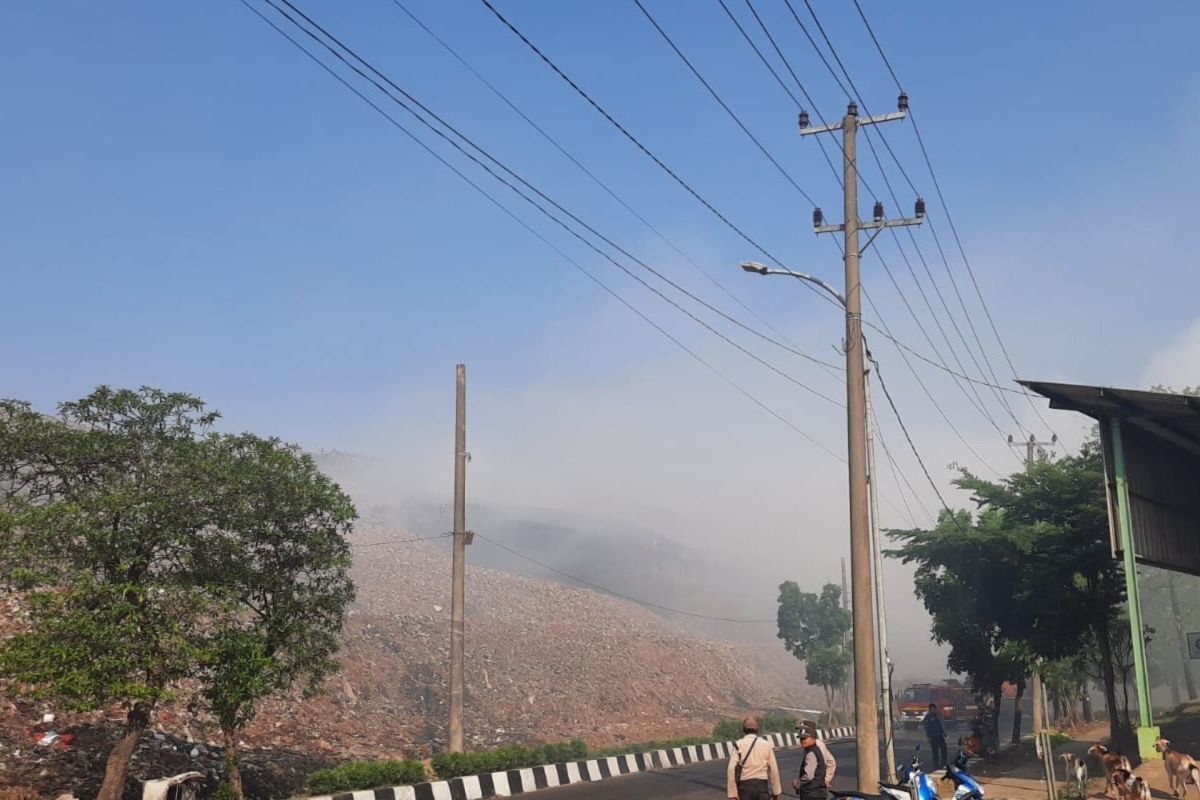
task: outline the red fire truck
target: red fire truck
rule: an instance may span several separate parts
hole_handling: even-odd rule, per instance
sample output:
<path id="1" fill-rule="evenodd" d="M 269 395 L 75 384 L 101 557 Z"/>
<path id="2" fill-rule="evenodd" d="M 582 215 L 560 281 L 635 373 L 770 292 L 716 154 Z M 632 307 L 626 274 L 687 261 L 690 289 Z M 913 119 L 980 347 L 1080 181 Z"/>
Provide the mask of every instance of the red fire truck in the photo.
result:
<path id="1" fill-rule="evenodd" d="M 915 683 L 906 688 L 900 696 L 898 704 L 900 723 L 907 728 L 916 728 L 921 724 L 931 702 L 936 704 L 942 716 L 944 727 L 949 728 L 968 725 L 975 712 L 974 703 L 968 690 L 956 681 L 948 681 L 941 683 Z"/>

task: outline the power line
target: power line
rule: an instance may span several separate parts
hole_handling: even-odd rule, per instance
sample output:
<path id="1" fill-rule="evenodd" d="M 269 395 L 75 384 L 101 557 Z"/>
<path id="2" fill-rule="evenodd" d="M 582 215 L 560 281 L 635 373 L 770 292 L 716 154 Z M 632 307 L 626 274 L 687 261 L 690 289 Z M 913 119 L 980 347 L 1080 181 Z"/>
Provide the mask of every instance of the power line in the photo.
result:
<path id="1" fill-rule="evenodd" d="M 645 600 L 617 591 L 559 569 L 476 532 L 477 537 L 502 550 L 538 566 L 609 595 L 649 608 L 704 620 L 731 623 L 760 624 L 775 623 L 777 619 L 747 619 L 712 616 L 670 607 Z"/>
<path id="2" fill-rule="evenodd" d="M 907 267 L 935 322 L 950 347 L 961 372 L 956 372 L 950 368 L 933 343 L 919 317 L 915 314 L 903 292 L 881 255 L 877 254 L 898 293 L 936 356 L 942 360 L 940 364 L 931 360 L 924 356 L 919 357 L 944 370 L 952 376 L 964 375 L 965 371 L 939 320 L 934 313 L 931 305 L 922 285 L 916 276 L 909 259 L 897 237 L 896 232 L 892 229 L 891 234 Z M 760 28 L 809 103 L 818 108 L 815 102 L 798 76 L 763 20 L 754 7 L 751 0 L 745 0 L 747 6 L 751 12 Z M 771 74 L 798 107 L 801 107 L 799 101 L 778 75 L 757 46 L 728 7 L 724 0 L 717 1 L 745 40 L 758 56 Z M 975 396 L 974 401 L 967 393 L 965 388 L 956 380 L 956 385 L 981 414 L 986 418 L 998 432 L 1004 435 L 996 421 L 986 409 L 985 405 L 973 386 L 969 387 Z M 872 139 L 868 135 L 868 143 L 875 161 L 879 169 L 893 202 L 899 207 L 899 201 L 884 169 Z M 833 171 L 840 186 L 841 179 L 829 158 L 822 141 L 819 137 L 818 144 L 827 162 Z M 924 257 L 911 230 L 909 236 L 923 263 Z M 892 337 L 887 336 L 899 346 L 905 347 L 913 353 L 912 349 Z M 981 383 L 987 386 L 995 385 L 975 379 L 966 378 L 973 383 Z M 827 124 L 818 110 L 817 114 L 823 125 Z M 872 190 L 867 181 L 860 177 L 865 187 Z M 809 39 L 816 48 L 816 44 L 809 34 Z M 808 36 L 807 31 L 801 22 L 801 27 Z M 819 47 L 817 49 L 818 55 L 821 55 Z M 832 69 L 826 61 L 826 66 Z M 878 326 L 871 325 L 879 330 Z M 838 76 L 834 75 L 835 81 Z"/>
<path id="3" fill-rule="evenodd" d="M 947 504 L 937 485 L 934 481 L 920 454 L 910 433 L 888 389 L 876 360 L 868 356 L 875 369 L 875 375 L 889 405 L 908 443 L 911 450 L 928 482 L 934 491 L 943 509 L 957 522 L 953 512 Z"/>
<path id="4" fill-rule="evenodd" d="M 747 43 L 782 89 L 792 100 L 798 109 L 802 108 L 802 104 L 789 87 L 782 79 L 730 9 L 724 0 L 717 0 L 721 7 Z M 747 4 L 761 27 L 778 54 L 806 97 L 812 103 L 811 98 L 772 38 L 748 0 Z M 840 185 L 841 177 L 836 167 L 827 152 L 823 141 L 818 138 L 818 146 L 835 179 Z"/>
<path id="5" fill-rule="evenodd" d="M 754 311 L 710 272 L 703 267 L 634 208 L 527 114 L 447 42 L 418 17 L 400 0 L 393 0 L 394 4 L 399 8 L 418 26 L 491 91 L 498 98 L 581 171 L 649 230 L 751 316 L 793 347 L 798 349 L 782 332 Z M 840 369 L 837 365 L 821 365 L 827 369 Z"/>
<path id="6" fill-rule="evenodd" d="M 841 403 L 782 370 L 741 345 L 667 296 L 564 222 L 486 165 L 402 100 L 346 59 L 341 53 L 280 8 L 273 0 L 264 1 L 349 68 L 368 81 L 432 132 L 503 184 L 568 233 L 637 282 L 708 331 L 753 360 L 797 386 L 840 408 Z M 680 292 L 726 319 L 784 349 L 819 363 L 827 363 L 792 349 L 756 331 L 697 297 L 614 242 L 530 183 L 403 89 L 330 33 L 288 0 L 280 0 L 327 38 L 473 149 L 555 208 L 611 247 Z"/>
<path id="7" fill-rule="evenodd" d="M 908 360 L 907 355 L 904 351 L 897 349 L 901 356 L 929 401 L 937 411 L 943 420 L 968 451 L 982 464 L 999 477 L 1002 473 L 987 462 L 970 444 L 950 419 L 942 406 L 934 396 L 918 373 Z M 879 311 L 869 293 L 863 293 L 876 316 L 880 316 Z M 890 330 L 884 322 L 884 328 L 890 336 Z"/>
<path id="8" fill-rule="evenodd" d="M 895 84 L 900 91 L 904 91 L 898 77 L 889 60 L 883 50 L 858 0 L 853 0 L 856 9 L 865 26 L 870 37 L 883 61 Z"/>
<path id="9" fill-rule="evenodd" d="M 909 237 L 951 324 L 979 373 L 985 378 L 990 374 L 993 384 L 1000 383 L 979 338 L 969 311 L 963 301 L 932 220 L 928 219 L 928 224 L 949 278 L 987 369 L 980 364 L 933 276 L 913 232 L 909 230 Z M 822 38 L 849 85 L 847 89 L 791 5 L 790 0 L 785 0 L 795 20 L 804 32 L 810 43 L 843 92 L 851 99 L 857 98 L 866 113 L 870 113 L 865 101 L 809 0 L 803 1 Z M 875 146 L 871 131 L 867 131 L 867 144 L 894 203 L 899 203 Z M 883 132 L 876 132 L 893 161 L 914 193 L 920 193 Z M 954 347 L 931 308 L 931 313 L 950 350 L 952 356 L 962 372 L 966 371 Z M 1004 396 L 993 390 L 993 394 L 1005 411 L 1018 427 L 1024 428 Z M 898 237 L 893 229 L 892 236 L 906 262 L 909 262 Z M 914 281 L 928 306 L 928 299 L 920 282 L 913 273 Z M 978 410 L 984 404 L 977 391 L 972 385 L 971 389 L 979 403 Z M 989 414 L 984 413 L 995 427 L 999 428 Z M 903 94 L 903 87 L 897 87 Z"/>
<path id="10" fill-rule="evenodd" d="M 904 294 L 889 265 L 879 250 L 875 250 L 874 255 L 883 267 L 886 274 L 913 320 L 936 356 L 945 364 L 945 359 L 941 355 L 909 301 L 908 297 Z M 970 395 L 957 378 L 954 382 L 967 399 L 987 420 L 998 432 L 1004 435 L 1003 431 L 987 409 L 974 386 L 969 384 L 971 391 Z M 911 271 L 911 264 L 901 248 L 901 256 Z M 946 365 L 947 372 L 953 376 L 958 375 Z M 958 367 L 962 370 L 961 361 Z M 974 394 L 974 400 L 971 395 Z"/>
<path id="11" fill-rule="evenodd" d="M 703 366 L 756 405 L 795 433 L 843 463 L 846 459 L 811 436 L 719 370 L 676 337 L 656 323 L 652 319 L 557 246 L 424 142 L 399 121 L 385 111 L 285 31 L 250 4 L 249 0 L 240 0 L 247 8 L 401 132 L 527 231 L 620 303 Z"/>
<path id="12" fill-rule="evenodd" d="M 910 111 L 910 118 L 918 145 L 954 239 L 990 328 L 1002 352 L 1014 379 L 1019 378 L 1010 354 L 1000 334 L 989 306 L 984 297 L 947 203 L 923 138 L 916 116 Z M 872 27 L 859 1 L 854 0 L 854 4 L 868 34 L 898 90 L 903 92 L 903 86 Z M 1026 400 L 1044 426 L 1053 431 L 1032 398 L 1027 396 Z M 931 233 L 937 235 L 931 225 Z"/>
<path id="13" fill-rule="evenodd" d="M 971 377 L 963 373 L 954 371 L 945 365 L 916 350 L 902 341 L 892 336 L 881 327 L 865 319 L 863 324 L 875 331 L 898 347 L 904 350 L 918 359 L 930 365 L 962 380 L 986 387 L 994 388 L 1000 391 L 1021 395 L 1027 393 L 1018 389 L 1001 385 L 992 384 L 984 380 Z"/>
<path id="14" fill-rule="evenodd" d="M 581 87 L 488 0 L 481 0 L 485 7 L 543 62 L 598 113 L 655 164 L 725 225 L 763 256 L 780 268 L 784 268 L 784 263 L 735 224 L 665 163 Z M 834 300 L 815 287 L 806 285 L 809 291 L 824 301 L 840 308 Z"/>
<path id="15" fill-rule="evenodd" d="M 723 99 L 697 69 L 646 8 L 640 0 L 633 0 L 639 9 L 664 40 L 715 100 L 787 181 L 814 207 L 818 205 L 815 201 L 782 166 Z"/>
<path id="16" fill-rule="evenodd" d="M 435 535 L 425 536 L 403 539 L 384 540 L 380 541 L 363 543 L 350 543 L 350 547 L 355 548 L 368 548 L 372 547 L 396 545 L 427 541 L 442 539 L 454 535 L 451 533 L 444 533 Z"/>
<path id="17" fill-rule="evenodd" d="M 907 486 L 908 490 L 914 501 L 932 522 L 934 518 L 922 501 L 906 475 L 900 471 L 896 461 L 881 434 L 877 416 L 872 408 L 872 415 L 875 420 L 875 429 L 876 437 L 882 448 L 899 495 L 905 507 L 907 516 L 914 528 L 919 527 L 904 492 L 904 487 Z"/>

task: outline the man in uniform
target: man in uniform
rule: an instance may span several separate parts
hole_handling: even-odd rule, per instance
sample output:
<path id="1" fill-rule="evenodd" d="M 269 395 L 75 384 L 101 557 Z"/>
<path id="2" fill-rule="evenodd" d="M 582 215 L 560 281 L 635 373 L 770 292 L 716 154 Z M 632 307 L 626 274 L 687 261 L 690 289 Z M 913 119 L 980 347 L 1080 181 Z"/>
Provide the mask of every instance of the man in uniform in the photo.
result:
<path id="1" fill-rule="evenodd" d="M 804 750 L 803 758 L 799 775 L 792 783 L 793 789 L 802 800 L 827 800 L 828 794 L 826 777 L 827 765 L 822 749 L 818 744 L 816 726 L 812 723 L 806 720 L 800 727 L 800 742 Z"/>
<path id="2" fill-rule="evenodd" d="M 779 800 L 782 794 L 780 774 L 773 747 L 768 739 L 759 736 L 759 722 L 754 718 L 747 718 L 742 722 L 743 737 L 736 742 L 727 767 L 727 797 L 731 800 Z"/>

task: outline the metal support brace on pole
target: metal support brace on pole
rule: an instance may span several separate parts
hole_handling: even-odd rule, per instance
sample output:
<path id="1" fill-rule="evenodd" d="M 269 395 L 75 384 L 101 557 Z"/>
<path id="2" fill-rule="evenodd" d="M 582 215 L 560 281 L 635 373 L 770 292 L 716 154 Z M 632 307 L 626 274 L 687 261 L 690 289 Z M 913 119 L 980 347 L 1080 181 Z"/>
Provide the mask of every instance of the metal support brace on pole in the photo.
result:
<path id="1" fill-rule="evenodd" d="M 1131 641 L 1134 658 L 1135 680 L 1139 713 L 1138 744 L 1141 758 L 1151 758 L 1155 756 L 1154 741 L 1159 735 L 1159 729 L 1153 723 L 1150 682 L 1148 673 L 1139 589 L 1136 567 L 1136 554 L 1133 536 L 1130 497 L 1122 439 L 1120 420 L 1114 417 L 1109 420 L 1117 503 L 1131 632 Z"/>
<path id="2" fill-rule="evenodd" d="M 887 634 L 885 593 L 883 575 L 883 562 L 878 521 L 877 476 L 875 462 L 873 414 L 871 400 L 869 376 L 865 388 L 868 480 L 870 507 L 870 520 L 874 567 L 876 625 L 879 643 L 881 707 L 885 762 L 888 782 L 896 779 L 896 767 L 892 715 L 890 660 Z"/>

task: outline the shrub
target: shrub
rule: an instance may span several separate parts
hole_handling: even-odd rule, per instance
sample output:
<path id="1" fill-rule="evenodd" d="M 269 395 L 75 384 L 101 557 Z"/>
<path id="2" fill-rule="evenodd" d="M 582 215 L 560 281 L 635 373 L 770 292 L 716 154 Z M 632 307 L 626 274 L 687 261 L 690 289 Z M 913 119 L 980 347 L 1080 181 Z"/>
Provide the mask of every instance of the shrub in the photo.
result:
<path id="1" fill-rule="evenodd" d="M 759 717 L 760 729 L 762 733 L 785 733 L 794 731 L 797 724 L 797 720 L 794 716 L 786 714 L 766 714 Z"/>
<path id="2" fill-rule="evenodd" d="M 318 770 L 310 775 L 307 784 L 308 790 L 314 794 L 332 794 L 338 792 L 354 791 L 401 785 L 409 785 L 423 782 L 425 778 L 424 768 L 420 762 L 411 760 L 395 761 L 397 760 L 373 762 L 348 762 L 331 769 Z"/>
<path id="3" fill-rule="evenodd" d="M 710 737 L 693 737 L 673 740 L 659 741 L 635 742 L 590 752 L 590 758 L 601 758 L 643 752 L 648 752 L 656 750 L 707 744 L 711 744 L 726 739 Z"/>
<path id="4" fill-rule="evenodd" d="M 713 737 L 723 741 L 732 741 L 741 737 L 742 733 L 740 721 L 731 719 L 723 719 L 714 726 L 713 733 Z"/>
<path id="5" fill-rule="evenodd" d="M 793 732 L 797 724 L 797 719 L 791 715 L 769 713 L 757 717 L 760 725 L 760 734 Z M 725 719 L 717 723 L 713 730 L 713 737 L 719 741 L 729 741 L 741 738 L 742 734 L 741 720 Z"/>

